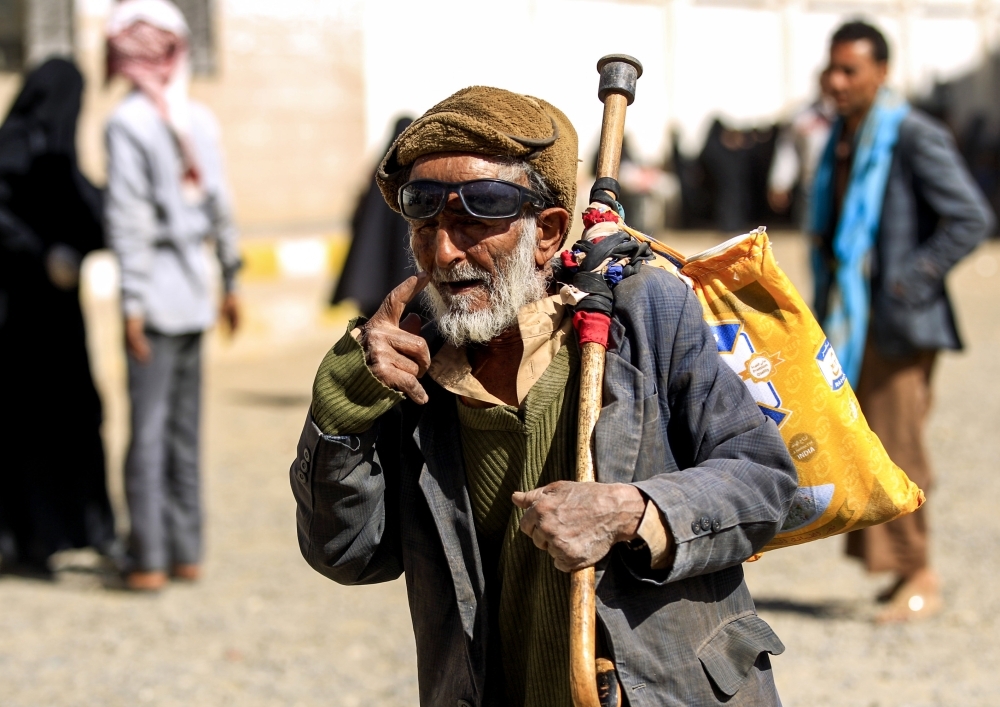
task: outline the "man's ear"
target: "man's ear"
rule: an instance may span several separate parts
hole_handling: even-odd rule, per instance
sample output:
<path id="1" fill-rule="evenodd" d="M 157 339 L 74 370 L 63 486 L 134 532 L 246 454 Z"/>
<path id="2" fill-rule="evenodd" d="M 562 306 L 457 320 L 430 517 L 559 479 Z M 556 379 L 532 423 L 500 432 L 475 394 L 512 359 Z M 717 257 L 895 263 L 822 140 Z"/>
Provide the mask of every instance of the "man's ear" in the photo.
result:
<path id="1" fill-rule="evenodd" d="M 888 73 L 888 62 L 878 62 L 877 67 L 879 86 L 883 85 L 886 81 Z"/>
<path id="2" fill-rule="evenodd" d="M 570 217 L 569 211 L 561 207 L 552 207 L 542 211 L 536 217 L 538 243 L 535 255 L 536 265 L 541 268 L 548 263 L 557 253 L 563 241 L 563 234 L 567 231 Z"/>

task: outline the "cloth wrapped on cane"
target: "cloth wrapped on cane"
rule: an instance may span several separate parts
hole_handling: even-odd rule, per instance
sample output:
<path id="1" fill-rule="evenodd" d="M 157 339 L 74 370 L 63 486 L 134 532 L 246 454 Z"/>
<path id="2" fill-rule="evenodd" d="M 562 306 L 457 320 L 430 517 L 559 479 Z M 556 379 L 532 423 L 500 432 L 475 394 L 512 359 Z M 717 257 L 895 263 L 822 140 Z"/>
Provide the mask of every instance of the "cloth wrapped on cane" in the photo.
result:
<path id="1" fill-rule="evenodd" d="M 594 272 L 603 273 L 609 292 L 620 279 L 643 262 L 670 271 L 690 284 L 702 305 L 705 319 L 716 339 L 720 356 L 743 380 L 763 413 L 777 424 L 798 471 L 799 487 L 786 522 L 764 551 L 799 544 L 882 523 L 915 511 L 925 500 L 924 494 L 889 458 L 877 436 L 870 429 L 831 344 L 800 295 L 776 263 L 764 227 L 688 258 L 626 226 L 619 215 L 602 203 L 593 203 L 584 215 L 584 241 L 559 255 L 558 275 L 590 293 L 578 306 L 577 318 L 589 299 L 598 299 L 597 310 L 607 309 L 608 294 L 591 283 Z M 593 262 L 592 252 L 600 252 L 598 264 Z"/>

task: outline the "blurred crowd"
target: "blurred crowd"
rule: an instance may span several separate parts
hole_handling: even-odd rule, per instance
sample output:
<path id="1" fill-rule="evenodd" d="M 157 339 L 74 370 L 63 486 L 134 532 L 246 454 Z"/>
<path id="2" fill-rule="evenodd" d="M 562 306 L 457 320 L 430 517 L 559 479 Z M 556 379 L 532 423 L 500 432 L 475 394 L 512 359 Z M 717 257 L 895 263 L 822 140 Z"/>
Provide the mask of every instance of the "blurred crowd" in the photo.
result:
<path id="1" fill-rule="evenodd" d="M 774 228 L 805 229 L 812 180 L 836 118 L 836 109 L 829 95 L 826 71 L 820 75 L 815 99 L 776 123 L 747 127 L 730 126 L 721 116 L 713 120 L 701 149 L 694 154 L 683 153 L 679 134 L 672 134 L 669 151 L 659 163 L 635 159 L 625 143 L 620 181 L 625 191 L 622 201 L 630 225 L 648 234 L 663 229 L 717 230 L 735 234 L 763 224 Z M 995 211 L 1000 210 L 1000 119 L 998 87 L 988 80 L 993 74 L 987 66 L 969 76 L 936 85 L 929 95 L 914 97 L 914 104 L 946 125 L 968 169 Z M 1000 55 L 990 61 L 1000 66 Z"/>

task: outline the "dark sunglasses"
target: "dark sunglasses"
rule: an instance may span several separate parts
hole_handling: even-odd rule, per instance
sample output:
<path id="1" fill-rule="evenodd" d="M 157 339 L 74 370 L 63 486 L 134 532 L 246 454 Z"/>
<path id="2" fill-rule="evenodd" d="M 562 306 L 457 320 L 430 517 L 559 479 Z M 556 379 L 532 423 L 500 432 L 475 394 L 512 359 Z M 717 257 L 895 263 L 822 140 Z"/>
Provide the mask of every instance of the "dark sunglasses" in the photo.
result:
<path id="1" fill-rule="evenodd" d="M 481 179 L 463 182 L 451 183 L 425 179 L 407 182 L 398 190 L 398 202 L 403 216 L 412 219 L 429 219 L 440 213 L 447 203 L 450 194 L 456 193 L 466 211 L 474 217 L 489 219 L 500 219 L 518 216 L 526 202 L 541 210 L 548 206 L 542 196 L 536 192 L 517 184 L 497 179 Z"/>

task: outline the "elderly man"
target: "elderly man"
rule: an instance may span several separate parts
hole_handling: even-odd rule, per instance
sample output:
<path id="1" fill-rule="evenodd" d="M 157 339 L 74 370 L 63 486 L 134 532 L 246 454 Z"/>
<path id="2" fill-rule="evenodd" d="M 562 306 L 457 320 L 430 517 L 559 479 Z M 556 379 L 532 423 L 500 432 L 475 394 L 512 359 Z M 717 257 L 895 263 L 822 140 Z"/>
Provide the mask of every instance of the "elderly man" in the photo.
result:
<path id="1" fill-rule="evenodd" d="M 577 134 L 562 112 L 540 99 L 477 86 L 459 92 L 428 111 L 398 138 L 381 165 L 377 178 L 386 200 L 409 220 L 412 253 L 421 273 L 398 286 L 369 321 L 358 320 L 326 356 L 316 377 L 312 406 L 291 471 L 301 551 L 313 568 L 343 585 L 387 581 L 405 573 L 416 641 L 421 705 L 570 705 L 568 671 L 569 570 L 596 565 L 600 648 L 614 661 L 625 698 L 632 705 L 779 705 L 767 655 L 782 652 L 782 643 L 755 613 L 740 564 L 771 539 L 782 523 L 796 487 L 796 474 L 774 424 L 762 415 L 739 379 L 722 364 L 698 302 L 683 283 L 662 271 L 646 267 L 617 285 L 601 412 L 595 443 L 598 484 L 573 483 L 579 357 L 567 299 L 551 285 L 551 261 L 564 243 L 575 201 Z M 435 321 L 422 329 L 416 314 L 399 321 L 405 305 L 422 290 Z"/>

